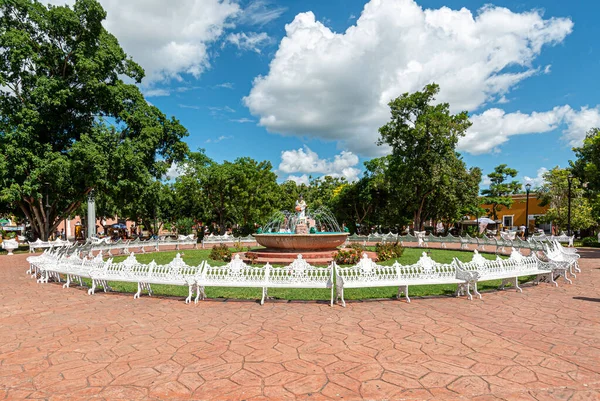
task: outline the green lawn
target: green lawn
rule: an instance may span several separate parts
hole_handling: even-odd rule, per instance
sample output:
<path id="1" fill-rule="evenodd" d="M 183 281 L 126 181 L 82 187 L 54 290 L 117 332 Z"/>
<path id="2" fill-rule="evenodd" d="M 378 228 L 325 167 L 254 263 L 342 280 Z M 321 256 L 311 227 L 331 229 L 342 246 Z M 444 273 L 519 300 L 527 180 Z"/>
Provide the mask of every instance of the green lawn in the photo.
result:
<path id="1" fill-rule="evenodd" d="M 269 296 L 276 299 L 299 300 L 329 300 L 331 291 L 327 289 L 269 289 Z M 225 288 L 221 287 L 215 288 L 207 287 L 206 292 L 208 298 L 260 299 L 261 295 L 261 290 L 257 288 Z M 396 296 L 397 288 L 393 287 L 383 287 L 381 288 L 349 289 L 345 290 L 345 299 L 349 300 L 356 299 L 375 299 L 392 298 Z M 410 287 L 409 292 L 410 297 L 452 295 L 456 290 L 456 285 L 425 285 Z M 442 263 L 450 263 L 455 257 L 462 261 L 469 261 L 472 256 L 472 252 L 465 252 L 449 250 L 430 249 L 431 257 L 436 261 Z M 210 250 L 182 250 L 182 259 L 189 265 L 197 265 L 206 259 L 210 265 L 222 265 L 226 263 L 209 260 Z M 138 261 L 147 264 L 153 260 L 159 264 L 168 264 L 173 258 L 177 251 L 135 255 Z M 176 296 L 183 297 L 187 296 L 187 288 L 183 287 L 163 285 L 151 285 L 155 295 Z M 424 249 L 413 249 L 407 248 L 402 256 L 398 261 L 402 264 L 413 264 L 419 259 Z M 137 285 L 132 283 L 111 282 L 111 286 L 115 291 L 133 293 L 137 291 Z M 480 291 L 495 289 L 499 286 L 500 281 L 479 282 Z M 115 263 L 124 260 L 124 256 L 114 257 Z M 495 255 L 482 254 L 487 258 L 494 259 Z M 392 265 L 394 260 L 381 263 L 385 265 Z M 523 278 L 521 282 L 526 282 L 532 278 Z"/>

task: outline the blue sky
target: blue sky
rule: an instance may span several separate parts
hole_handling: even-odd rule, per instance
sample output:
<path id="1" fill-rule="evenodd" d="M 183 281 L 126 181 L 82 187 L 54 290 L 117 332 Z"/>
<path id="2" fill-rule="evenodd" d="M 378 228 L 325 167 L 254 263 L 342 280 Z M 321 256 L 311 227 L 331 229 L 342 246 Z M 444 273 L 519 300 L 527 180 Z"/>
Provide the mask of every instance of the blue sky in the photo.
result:
<path id="1" fill-rule="evenodd" d="M 176 116 L 191 133 L 187 141 L 192 149 L 205 148 L 208 156 L 219 161 L 245 156 L 272 162 L 282 181 L 289 177 L 299 180 L 328 173 L 353 178 L 362 170 L 362 161 L 386 151 L 373 145 L 378 126 L 385 122 L 384 100 L 408 90 L 415 90 L 432 80 L 441 84 L 440 98 L 458 109 L 467 109 L 477 122 L 460 152 L 469 166 L 480 166 L 486 174 L 502 162 L 519 170 L 519 178 L 536 178 L 540 169 L 566 165 L 573 156 L 571 146 L 580 142 L 586 129 L 600 125 L 598 70 L 600 66 L 599 27 L 595 20 L 600 13 L 599 2 L 546 0 L 498 1 L 450 0 L 375 0 L 281 1 L 186 0 L 169 10 L 170 17 L 163 17 L 170 3 L 148 5 L 140 0 L 131 1 L 144 8 L 143 15 L 134 15 L 135 5 L 124 6 L 115 0 L 100 0 L 108 12 L 107 28 L 116 35 L 127 52 L 143 65 L 149 77 L 142 87 L 149 101 L 168 114 Z"/>

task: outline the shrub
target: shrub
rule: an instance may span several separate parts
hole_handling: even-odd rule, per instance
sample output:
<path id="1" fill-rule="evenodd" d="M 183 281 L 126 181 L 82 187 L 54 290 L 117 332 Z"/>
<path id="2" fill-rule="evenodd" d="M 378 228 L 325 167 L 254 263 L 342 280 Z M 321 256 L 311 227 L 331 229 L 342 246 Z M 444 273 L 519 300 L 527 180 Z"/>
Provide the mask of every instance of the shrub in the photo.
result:
<path id="1" fill-rule="evenodd" d="M 600 247 L 600 243 L 599 243 L 597 238 L 595 237 L 586 237 L 582 239 L 582 245 L 588 247 Z"/>
<path id="2" fill-rule="evenodd" d="M 366 251 L 366 247 L 362 245 L 359 243 L 352 243 L 349 248 L 354 249 L 358 251 L 362 254 L 362 252 Z"/>
<path id="3" fill-rule="evenodd" d="M 402 256 L 404 249 L 398 242 L 393 243 L 378 243 L 376 246 L 376 250 L 378 261 L 382 262 L 387 260 L 400 258 Z"/>
<path id="4" fill-rule="evenodd" d="M 219 244 L 221 245 L 214 246 L 211 251 L 209 257 L 211 260 L 228 262 L 231 261 L 232 255 L 232 253 L 230 249 L 224 244 Z"/>
<path id="5" fill-rule="evenodd" d="M 193 219 L 188 217 L 184 217 L 176 221 L 175 226 L 179 235 L 188 235 L 192 233 L 194 224 L 195 224 Z"/>
<path id="6" fill-rule="evenodd" d="M 343 265 L 353 265 L 359 262 L 361 258 L 362 252 L 356 249 L 349 248 L 347 249 L 342 249 L 333 255 L 334 260 L 336 264 Z"/>

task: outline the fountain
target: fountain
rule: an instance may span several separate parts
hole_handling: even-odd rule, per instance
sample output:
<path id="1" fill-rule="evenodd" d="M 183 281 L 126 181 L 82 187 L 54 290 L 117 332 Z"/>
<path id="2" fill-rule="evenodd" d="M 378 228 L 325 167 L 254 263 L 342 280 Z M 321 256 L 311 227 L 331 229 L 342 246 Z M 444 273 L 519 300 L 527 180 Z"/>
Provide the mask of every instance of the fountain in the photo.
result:
<path id="1" fill-rule="evenodd" d="M 254 235 L 258 244 L 265 247 L 265 249 L 254 250 L 246 253 L 246 259 L 260 262 L 283 263 L 291 262 L 296 259 L 298 254 L 302 254 L 303 258 L 312 263 L 329 263 L 332 259 L 332 255 L 337 251 L 337 247 L 345 243 L 349 234 L 341 230 L 335 218 L 326 208 L 308 209 L 301 195 L 296 204 L 295 213 L 284 211 L 276 212 L 265 226 L 261 228 L 260 233 Z"/>

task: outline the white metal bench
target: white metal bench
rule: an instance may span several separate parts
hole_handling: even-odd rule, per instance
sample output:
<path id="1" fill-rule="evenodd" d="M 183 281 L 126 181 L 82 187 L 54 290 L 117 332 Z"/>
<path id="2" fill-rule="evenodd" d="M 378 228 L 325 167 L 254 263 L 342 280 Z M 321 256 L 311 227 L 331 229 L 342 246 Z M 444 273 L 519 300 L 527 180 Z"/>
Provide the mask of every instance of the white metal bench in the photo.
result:
<path id="1" fill-rule="evenodd" d="M 196 304 L 199 299 L 206 299 L 205 287 L 241 287 L 262 288 L 261 306 L 264 302 L 266 295 L 266 281 L 265 274 L 268 263 L 264 268 L 246 265 L 237 253 L 232 261 L 224 266 L 211 266 L 207 263 L 204 263 L 204 268 L 196 274 L 195 282 L 197 293 L 195 300 Z"/>
<path id="2" fill-rule="evenodd" d="M 345 306 L 344 293 L 344 288 L 391 287 L 398 287 L 398 298 L 403 291 L 407 302 L 411 302 L 408 293 L 409 286 L 417 285 L 446 284 L 457 284 L 457 296 L 465 294 L 471 299 L 470 288 L 477 281 L 476 273 L 462 271 L 454 262 L 450 264 L 441 264 L 434 262 L 425 252 L 416 264 L 405 266 L 396 262 L 391 266 L 376 265 L 365 253 L 357 265 L 346 268 L 336 267 L 336 281 L 337 297 L 341 299 L 343 307 Z"/>
<path id="3" fill-rule="evenodd" d="M 152 293 L 151 284 L 187 286 L 189 291 L 185 302 L 188 304 L 193 296 L 193 290 L 195 286 L 195 278 L 198 272 L 203 270 L 204 262 L 197 266 L 189 266 L 183 261 L 180 254 L 177 254 L 171 262 L 165 265 L 158 265 L 153 262 L 149 264 L 147 269 L 138 270 L 131 276 L 138 282 L 138 291 L 135 296 L 139 297 L 143 289 L 148 290 L 150 296 Z"/>
<path id="4" fill-rule="evenodd" d="M 290 265 L 281 268 L 273 267 L 268 264 L 264 267 L 265 271 L 265 282 L 266 280 L 264 295 L 268 298 L 268 288 L 329 288 L 331 289 L 331 294 L 330 305 L 333 306 L 334 296 L 334 288 L 333 284 L 334 266 L 333 262 L 327 267 L 316 267 L 309 264 L 300 254 Z"/>
<path id="5" fill-rule="evenodd" d="M 478 281 L 502 280 L 501 288 L 503 289 L 509 282 L 513 282 L 516 290 L 522 292 L 522 290 L 519 286 L 518 277 L 531 276 L 549 275 L 551 283 L 556 284 L 553 279 L 551 269 L 545 269 L 546 266 L 541 266 L 535 256 L 526 257 L 522 255 L 517 251 L 513 249 L 510 257 L 504 260 L 498 257 L 494 260 L 489 260 L 485 258 L 476 251 L 471 262 L 464 263 L 455 258 L 455 262 L 463 269 L 467 271 L 474 271 L 478 273 Z M 475 289 L 476 294 L 481 298 L 481 294 Z"/>

